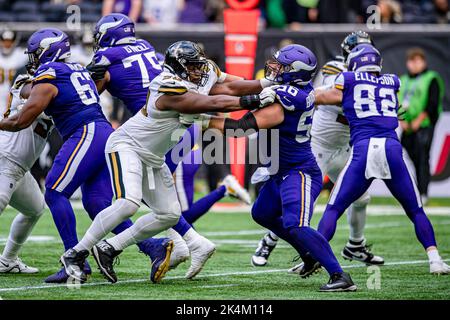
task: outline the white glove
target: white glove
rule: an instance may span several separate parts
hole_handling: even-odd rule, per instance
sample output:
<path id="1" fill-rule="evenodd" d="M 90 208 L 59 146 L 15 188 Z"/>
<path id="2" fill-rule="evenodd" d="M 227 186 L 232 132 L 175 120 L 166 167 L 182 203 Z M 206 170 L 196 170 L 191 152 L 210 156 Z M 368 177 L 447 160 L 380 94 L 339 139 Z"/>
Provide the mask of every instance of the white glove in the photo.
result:
<path id="1" fill-rule="evenodd" d="M 179 122 L 185 126 L 189 126 L 195 123 L 202 126 L 202 130 L 206 130 L 208 128 L 211 117 L 210 115 L 204 114 L 181 114 L 180 112 L 179 117 Z"/>
<path id="2" fill-rule="evenodd" d="M 264 88 L 259 95 L 260 101 L 260 108 L 262 108 L 274 103 L 274 102 L 276 98 L 276 94 L 275 89 L 279 86 L 273 86 L 265 88 Z"/>

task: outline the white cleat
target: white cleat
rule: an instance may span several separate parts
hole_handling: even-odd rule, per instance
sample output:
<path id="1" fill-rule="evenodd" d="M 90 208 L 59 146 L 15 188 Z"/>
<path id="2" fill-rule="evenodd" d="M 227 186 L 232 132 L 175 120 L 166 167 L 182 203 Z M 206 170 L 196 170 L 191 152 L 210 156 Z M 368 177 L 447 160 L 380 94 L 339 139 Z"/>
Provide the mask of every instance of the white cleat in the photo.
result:
<path id="1" fill-rule="evenodd" d="M 450 274 L 450 266 L 449 266 L 441 260 L 437 260 L 439 261 L 430 261 L 430 273 L 432 274 L 436 274 L 440 275 L 442 274 L 447 275 L 445 274 Z"/>
<path id="2" fill-rule="evenodd" d="M 289 269 L 288 268 L 288 273 L 293 274 L 295 274 L 300 275 L 300 271 L 302 270 L 304 263 L 304 262 L 299 263 L 301 264 L 296 265 L 293 267 Z"/>
<path id="3" fill-rule="evenodd" d="M 170 228 L 168 232 L 168 236 L 174 243 L 174 247 L 170 258 L 169 269 L 174 269 L 180 264 L 184 262 L 189 259 L 190 255 L 189 249 L 185 241 L 175 230 L 171 229 Z"/>
<path id="4" fill-rule="evenodd" d="M 24 263 L 22 262 L 20 258 L 18 258 L 14 260 L 8 260 L 0 256 L 0 273 L 15 273 L 30 274 L 34 274 L 39 272 L 39 269 L 32 267 L 28 266 Z"/>
<path id="5" fill-rule="evenodd" d="M 241 186 L 235 176 L 231 175 L 227 175 L 222 182 L 222 184 L 226 187 L 226 191 L 225 195 L 237 198 L 238 199 L 249 205 L 251 204 L 251 199 L 249 194 L 247 190 Z"/>
<path id="6" fill-rule="evenodd" d="M 194 278 L 197 274 L 199 274 L 209 258 L 213 255 L 216 249 L 214 243 L 202 236 L 198 235 L 195 240 L 190 243 L 189 246 L 191 258 L 191 265 L 188 270 L 186 274 L 186 278 L 190 279 Z"/>

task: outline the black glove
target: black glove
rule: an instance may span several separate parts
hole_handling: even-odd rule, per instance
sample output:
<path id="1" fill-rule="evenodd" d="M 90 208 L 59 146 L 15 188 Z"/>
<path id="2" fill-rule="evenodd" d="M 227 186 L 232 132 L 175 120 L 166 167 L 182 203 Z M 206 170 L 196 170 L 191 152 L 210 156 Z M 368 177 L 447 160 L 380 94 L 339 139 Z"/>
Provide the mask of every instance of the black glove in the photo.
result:
<path id="1" fill-rule="evenodd" d="M 94 81 L 98 81 L 103 79 L 105 76 L 106 71 L 108 70 L 108 66 L 102 65 L 96 65 L 93 60 L 92 62 L 87 65 L 86 68 L 89 72 L 91 77 Z"/>

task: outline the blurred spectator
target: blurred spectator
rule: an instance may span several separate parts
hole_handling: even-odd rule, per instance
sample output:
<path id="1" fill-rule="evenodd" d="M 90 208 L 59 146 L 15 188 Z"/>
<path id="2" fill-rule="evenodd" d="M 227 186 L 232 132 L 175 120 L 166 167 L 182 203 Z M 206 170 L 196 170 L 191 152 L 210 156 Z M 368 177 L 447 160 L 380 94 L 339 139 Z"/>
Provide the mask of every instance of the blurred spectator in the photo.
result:
<path id="1" fill-rule="evenodd" d="M 429 155 L 434 133 L 435 126 L 443 107 L 444 87 L 444 83 L 440 75 L 436 72 L 428 69 L 425 53 L 421 48 L 413 48 L 408 50 L 406 63 L 408 74 L 401 76 L 401 88 L 399 94 L 399 101 L 405 113 L 403 119 L 400 123 L 403 130 L 401 142 L 408 153 L 415 167 L 419 191 L 421 195 L 423 203 L 427 203 L 428 185 L 430 181 L 430 174 Z"/>
<path id="2" fill-rule="evenodd" d="M 178 22 L 183 23 L 204 23 L 208 22 L 205 10 L 206 8 L 206 0 L 184 0 L 185 4 L 183 9 L 179 15 Z"/>
<path id="3" fill-rule="evenodd" d="M 401 22 L 406 23 L 436 23 L 435 10 L 434 5 L 432 0 L 402 0 L 402 7 L 403 17 Z"/>
<path id="4" fill-rule="evenodd" d="M 401 23 L 402 21 L 402 12 L 400 4 L 396 1 L 392 0 L 378 0 L 378 4 L 380 12 L 380 19 L 381 23 Z"/>
<path id="5" fill-rule="evenodd" d="M 266 0 L 264 5 L 263 3 L 265 16 L 266 16 L 267 27 L 276 28 L 284 28 L 286 24 L 286 16 L 283 5 L 284 1 L 285 0 Z"/>
<path id="6" fill-rule="evenodd" d="M 286 17 L 286 21 L 289 26 L 289 29 L 295 30 L 299 30 L 302 23 L 316 22 L 318 18 L 318 11 L 317 6 L 320 0 L 283 0 L 283 7 Z"/>
<path id="7" fill-rule="evenodd" d="M 223 22 L 223 10 L 225 9 L 226 5 L 225 1 L 221 0 L 207 0 L 206 3 L 206 9 L 205 9 L 208 19 L 208 21 L 212 22 L 216 22 L 218 23 Z"/>
<path id="8" fill-rule="evenodd" d="M 9 29 L 1 30 L 0 39 L 0 108 L 6 107 L 8 103 L 9 91 L 17 70 L 24 66 L 28 62 L 28 58 L 26 54 L 24 54 L 24 49 L 17 46 L 19 42 L 19 37 L 17 33 Z M 0 112 L 0 116 L 3 116 L 4 110 Z"/>
<path id="9" fill-rule="evenodd" d="M 104 0 L 103 2 L 102 15 L 104 16 L 114 12 L 115 13 L 121 13 L 126 15 L 135 22 L 137 22 L 141 16 L 142 6 L 142 0 Z M 164 0 L 160 2 L 167 2 Z"/>
<path id="10" fill-rule="evenodd" d="M 146 22 L 152 25 L 158 25 L 166 27 L 175 25 L 178 20 L 179 14 L 183 9 L 185 4 L 185 0 L 144 0 L 143 7 L 143 15 Z"/>
<path id="11" fill-rule="evenodd" d="M 436 22 L 442 24 L 448 24 L 450 21 L 450 17 L 449 4 L 448 0 L 434 0 L 435 9 L 436 15 Z"/>

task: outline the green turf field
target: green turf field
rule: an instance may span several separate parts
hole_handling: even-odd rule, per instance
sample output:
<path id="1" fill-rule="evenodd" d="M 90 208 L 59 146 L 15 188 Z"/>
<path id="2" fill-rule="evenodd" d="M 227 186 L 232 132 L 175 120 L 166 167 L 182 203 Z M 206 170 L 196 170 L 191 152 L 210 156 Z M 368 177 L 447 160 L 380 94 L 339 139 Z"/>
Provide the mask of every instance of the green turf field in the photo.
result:
<path id="1" fill-rule="evenodd" d="M 404 215 L 394 215 L 368 216 L 366 235 L 375 252 L 385 257 L 388 264 L 375 271 L 381 275 L 380 290 L 373 287 L 374 282 L 369 280 L 369 290 L 367 283 L 372 273 L 362 264 L 341 260 L 345 270 L 349 271 L 358 287 L 358 292 L 334 294 L 317 292 L 319 286 L 329 279 L 324 271 L 306 280 L 286 273 L 287 269 L 293 265 L 292 260 L 296 254 L 286 243 L 281 241 L 271 257 L 270 265 L 260 268 L 250 266 L 250 258 L 259 239 L 264 231 L 254 223 L 248 213 L 224 213 L 210 212 L 196 224 L 198 230 L 217 244 L 217 251 L 196 280 L 189 281 L 183 278 L 189 262 L 168 273 L 162 283 L 156 285 L 149 282 L 149 263 L 147 258 L 139 253 L 136 246 L 128 248 L 121 256 L 121 264 L 115 267 L 120 281 L 113 285 L 106 283 L 96 270 L 94 261 L 89 258 L 94 274 L 87 284 L 78 289 L 65 286 L 53 286 L 44 284 L 43 279 L 59 268 L 58 260 L 63 250 L 50 214 L 46 212 L 34 231 L 32 240 L 25 246 L 21 256 L 26 263 L 40 268 L 41 273 L 37 275 L 0 275 L 0 297 L 5 300 L 12 299 L 229 299 L 450 299 L 450 276 L 433 276 L 428 273 L 427 257 L 415 237 L 413 226 Z M 445 258 L 450 258 L 450 207 L 449 214 L 429 217 L 434 225 L 441 254 Z M 347 238 L 348 230 L 345 216 L 340 222 L 336 236 L 332 241 L 332 247 L 338 255 Z M 14 211 L 8 208 L 0 218 L 0 246 L 3 246 Z M 77 210 L 77 216 L 80 235 L 89 226 L 89 220 L 82 210 Z M 313 226 L 317 225 L 321 213 L 316 213 L 313 219 Z M 378 204 L 387 203 L 382 200 L 374 200 Z M 433 201 L 437 205 L 443 205 L 442 201 Z"/>

